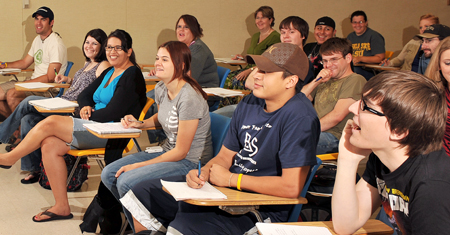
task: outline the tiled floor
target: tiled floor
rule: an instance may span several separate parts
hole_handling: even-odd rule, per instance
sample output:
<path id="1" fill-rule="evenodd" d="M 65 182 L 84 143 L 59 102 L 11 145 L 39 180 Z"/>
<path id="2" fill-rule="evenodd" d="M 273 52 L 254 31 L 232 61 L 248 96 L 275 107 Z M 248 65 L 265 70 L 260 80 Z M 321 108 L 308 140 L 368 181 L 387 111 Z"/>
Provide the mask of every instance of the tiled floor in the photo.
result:
<path id="1" fill-rule="evenodd" d="M 37 223 L 32 221 L 32 217 L 36 214 L 51 207 L 54 203 L 54 199 L 51 190 L 47 190 L 43 188 L 37 183 L 29 185 L 21 184 L 20 180 L 28 174 L 20 170 L 20 162 L 17 162 L 10 170 L 0 169 L 0 235 L 7 235 L 11 234 L 18 235 L 32 234 L 43 235 L 78 235 L 82 233 L 79 227 L 85 211 L 95 195 L 100 181 L 100 169 L 95 160 L 90 160 L 89 164 L 91 167 L 89 171 L 89 179 L 85 182 L 80 191 L 69 193 L 69 201 L 74 218 L 70 220 L 58 221 L 54 221 L 43 223 Z M 149 145 L 146 134 L 143 134 L 138 141 L 143 148 Z M 0 146 L 0 153 L 5 152 L 5 143 Z"/>

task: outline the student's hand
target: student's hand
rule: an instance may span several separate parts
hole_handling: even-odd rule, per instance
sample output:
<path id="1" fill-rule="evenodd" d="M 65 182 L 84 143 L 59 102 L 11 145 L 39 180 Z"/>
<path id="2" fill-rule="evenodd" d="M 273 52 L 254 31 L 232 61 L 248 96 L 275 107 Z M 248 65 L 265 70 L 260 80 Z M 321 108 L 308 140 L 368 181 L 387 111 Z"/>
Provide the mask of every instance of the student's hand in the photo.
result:
<path id="1" fill-rule="evenodd" d="M 156 72 L 156 69 L 153 69 L 149 71 L 149 76 L 155 76 Z"/>
<path id="2" fill-rule="evenodd" d="M 117 178 L 124 172 L 130 171 L 134 169 L 136 169 L 142 166 L 141 163 L 141 162 L 137 163 L 136 163 L 128 165 L 123 166 L 116 172 L 115 177 Z"/>
<path id="3" fill-rule="evenodd" d="M 237 54 L 230 59 L 234 60 L 243 60 L 244 57 L 240 54 Z"/>
<path id="4" fill-rule="evenodd" d="M 186 182 L 189 187 L 198 189 L 203 187 L 203 185 L 207 182 L 209 177 L 209 173 L 203 170 L 201 172 L 200 179 L 198 176 L 198 169 L 192 169 L 186 176 Z"/>
<path id="5" fill-rule="evenodd" d="M 121 122 L 124 128 L 131 128 L 129 127 L 138 128 L 142 128 L 144 124 L 139 121 L 132 115 L 126 115 L 125 117 L 121 119 Z"/>
<path id="6" fill-rule="evenodd" d="M 354 64 L 358 64 L 362 62 L 362 57 L 353 57 L 353 62 Z"/>
<path id="7" fill-rule="evenodd" d="M 215 185 L 223 187 L 228 187 L 229 185 L 229 181 L 231 172 L 229 170 L 222 166 L 214 163 L 210 169 L 210 182 Z"/>
<path id="8" fill-rule="evenodd" d="M 242 81 L 246 79 L 249 74 L 250 74 L 252 70 L 251 69 L 247 69 L 243 71 L 235 76 L 236 79 Z"/>
<path id="9" fill-rule="evenodd" d="M 68 82 L 69 80 L 69 78 L 61 74 L 58 74 L 55 78 L 55 82 L 57 83 Z"/>
<path id="10" fill-rule="evenodd" d="M 382 60 L 384 61 L 380 61 L 382 62 L 378 65 L 383 66 L 391 66 L 390 63 L 391 62 L 387 59 Z"/>
<path id="11" fill-rule="evenodd" d="M 369 156 L 372 151 L 371 149 L 363 149 L 355 146 L 350 143 L 350 139 L 352 135 L 353 135 L 352 130 L 357 127 L 353 120 L 348 120 L 343 130 L 342 135 L 339 142 L 339 154 L 338 159 L 344 159 L 354 161 L 358 161 L 358 162 L 365 158 Z"/>
<path id="12" fill-rule="evenodd" d="M 85 120 L 89 120 L 90 116 L 91 118 L 91 113 L 95 111 L 94 110 L 91 106 L 84 106 L 80 111 L 80 115 L 81 119 Z"/>
<path id="13" fill-rule="evenodd" d="M 322 78 L 318 81 L 316 82 L 320 83 L 324 83 L 330 80 L 332 76 L 332 71 L 329 69 L 324 68 L 324 69 L 321 70 L 318 74 L 314 80 L 315 81 L 319 78 L 321 77 Z"/>

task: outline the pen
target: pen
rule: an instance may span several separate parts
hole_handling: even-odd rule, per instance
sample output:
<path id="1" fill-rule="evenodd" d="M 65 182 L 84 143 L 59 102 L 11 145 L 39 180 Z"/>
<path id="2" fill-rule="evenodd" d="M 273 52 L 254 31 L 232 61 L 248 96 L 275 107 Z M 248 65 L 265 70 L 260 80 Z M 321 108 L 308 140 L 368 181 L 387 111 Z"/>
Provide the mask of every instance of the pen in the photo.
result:
<path id="1" fill-rule="evenodd" d="M 56 70 L 56 68 L 54 68 L 55 73 L 56 77 L 58 74 Z"/>
<path id="2" fill-rule="evenodd" d="M 243 60 L 244 58 L 240 56 L 237 56 L 237 58 Z M 231 55 L 233 57 L 236 55 Z"/>
<path id="3" fill-rule="evenodd" d="M 315 82 L 317 82 L 323 78 L 321 77 L 318 78 L 318 80 L 317 78 Z"/>
<path id="4" fill-rule="evenodd" d="M 198 170 L 198 178 L 200 178 L 201 170 L 201 157 L 199 157 Z"/>
<path id="5" fill-rule="evenodd" d="M 129 122 L 137 122 L 143 124 L 141 123 L 145 123 L 143 121 L 135 120 L 128 119 Z"/>
<path id="6" fill-rule="evenodd" d="M 388 62 L 391 57 L 388 57 L 386 61 L 381 65 L 383 67 L 384 66 L 386 62 Z"/>

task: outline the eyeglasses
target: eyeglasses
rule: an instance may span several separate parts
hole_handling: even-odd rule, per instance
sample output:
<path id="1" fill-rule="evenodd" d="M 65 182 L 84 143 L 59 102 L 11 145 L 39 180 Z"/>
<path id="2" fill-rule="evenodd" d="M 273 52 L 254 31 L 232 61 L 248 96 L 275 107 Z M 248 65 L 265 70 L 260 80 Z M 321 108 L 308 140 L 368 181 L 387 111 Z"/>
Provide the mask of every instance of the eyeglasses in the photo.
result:
<path id="1" fill-rule="evenodd" d="M 326 65 L 328 63 L 332 64 L 336 64 L 338 61 L 339 60 L 344 58 L 345 57 L 342 57 L 338 58 L 333 58 L 329 60 L 323 60 L 319 62 L 323 65 Z"/>
<path id="2" fill-rule="evenodd" d="M 439 39 L 437 37 L 435 38 L 430 38 L 432 39 L 427 38 L 423 38 L 422 41 L 423 44 L 428 44 L 435 40 L 435 39 Z"/>
<path id="3" fill-rule="evenodd" d="M 361 97 L 360 107 L 362 111 L 365 111 L 366 110 L 378 116 L 384 116 L 386 115 L 369 107 L 367 105 L 364 99 L 362 98 Z"/>
<path id="4" fill-rule="evenodd" d="M 350 22 L 355 25 L 358 24 L 363 24 L 366 22 L 364 21 L 353 21 L 355 22 Z"/>
<path id="5" fill-rule="evenodd" d="M 117 51 L 121 51 L 123 50 L 122 46 L 116 45 L 118 46 L 106 46 L 105 49 L 107 51 L 112 51 L 114 48 L 117 53 Z"/>

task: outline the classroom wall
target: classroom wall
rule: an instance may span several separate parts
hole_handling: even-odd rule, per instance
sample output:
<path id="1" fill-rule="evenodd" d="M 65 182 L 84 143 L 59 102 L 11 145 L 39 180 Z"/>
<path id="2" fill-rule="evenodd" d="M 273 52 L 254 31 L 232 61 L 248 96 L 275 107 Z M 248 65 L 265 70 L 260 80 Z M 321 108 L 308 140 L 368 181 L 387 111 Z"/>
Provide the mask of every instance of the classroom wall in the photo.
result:
<path id="1" fill-rule="evenodd" d="M 35 36 L 34 22 L 31 16 L 40 6 L 48 6 L 54 11 L 55 17 L 54 31 L 60 33 L 68 50 L 68 59 L 76 63 L 70 72 L 71 76 L 83 66 L 84 60 L 81 48 L 85 34 L 93 28 L 102 28 L 107 34 L 116 28 L 120 28 L 129 32 L 133 39 L 133 46 L 139 64 L 153 64 L 157 46 L 168 40 L 176 40 L 174 28 L 177 19 L 183 14 L 191 14 L 197 17 L 204 31 L 203 39 L 210 48 L 216 57 L 228 57 L 233 54 L 246 52 L 251 35 L 258 31 L 254 24 L 253 12 L 261 5 L 268 5 L 274 8 L 275 14 L 275 30 L 283 18 L 292 15 L 297 15 L 305 19 L 310 24 L 310 33 L 307 42 L 314 42 L 314 37 L 312 33 L 315 22 L 318 18 L 326 15 L 332 17 L 336 22 L 337 36 L 344 37 L 352 31 L 349 16 L 354 10 L 364 10 L 368 16 L 369 26 L 383 35 L 386 41 L 386 49 L 398 53 L 401 49 L 418 32 L 418 18 L 425 13 L 431 13 L 440 17 L 442 24 L 450 25 L 450 7 L 447 0 L 379 0 L 375 1 L 347 0 L 337 1 L 333 0 L 303 1 L 288 0 L 284 1 L 254 0 L 239 1 L 235 0 L 220 1 L 216 0 L 193 0 L 189 1 L 177 0 L 158 1 L 154 0 L 72 0 L 59 1 L 55 0 L 30 0 L 29 8 L 23 9 L 22 1 L 0 0 L 3 11 L 0 15 L 0 61 L 10 61 L 22 58 L 28 51 Z"/>

